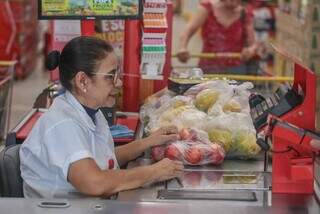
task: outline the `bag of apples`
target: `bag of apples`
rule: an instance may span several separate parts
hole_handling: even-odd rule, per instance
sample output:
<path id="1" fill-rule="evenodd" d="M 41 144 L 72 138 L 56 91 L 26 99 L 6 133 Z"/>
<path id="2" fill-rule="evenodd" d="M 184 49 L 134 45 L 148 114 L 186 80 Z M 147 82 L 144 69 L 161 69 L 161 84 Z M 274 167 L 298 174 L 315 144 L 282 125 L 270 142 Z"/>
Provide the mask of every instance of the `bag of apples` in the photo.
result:
<path id="1" fill-rule="evenodd" d="M 155 161 L 158 161 L 166 157 L 172 160 L 176 160 L 181 161 L 186 165 L 200 165 L 211 164 L 218 165 L 222 163 L 225 156 L 225 152 L 222 146 L 218 144 L 210 142 L 202 133 L 192 129 L 182 129 L 180 132 L 180 137 L 181 139 L 175 142 L 169 143 L 167 145 L 152 147 L 152 156 Z"/>

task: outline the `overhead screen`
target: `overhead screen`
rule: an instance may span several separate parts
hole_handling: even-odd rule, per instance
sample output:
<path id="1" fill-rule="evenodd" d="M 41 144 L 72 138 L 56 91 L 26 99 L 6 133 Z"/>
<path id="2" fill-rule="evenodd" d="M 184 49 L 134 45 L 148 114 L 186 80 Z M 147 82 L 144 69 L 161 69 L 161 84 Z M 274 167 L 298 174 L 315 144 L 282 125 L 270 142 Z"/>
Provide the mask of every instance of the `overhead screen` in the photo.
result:
<path id="1" fill-rule="evenodd" d="M 38 0 L 39 15 L 39 19 L 137 19 L 141 17 L 142 9 L 142 0 Z"/>

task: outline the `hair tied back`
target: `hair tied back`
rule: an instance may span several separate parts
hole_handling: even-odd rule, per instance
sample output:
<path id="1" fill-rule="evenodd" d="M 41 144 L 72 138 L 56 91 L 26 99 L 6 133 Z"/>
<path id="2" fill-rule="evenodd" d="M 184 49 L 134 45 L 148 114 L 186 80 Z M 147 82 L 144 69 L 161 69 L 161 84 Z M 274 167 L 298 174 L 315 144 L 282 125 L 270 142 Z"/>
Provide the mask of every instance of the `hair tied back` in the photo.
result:
<path id="1" fill-rule="evenodd" d="M 52 70 L 53 70 L 59 66 L 60 60 L 60 52 L 56 50 L 52 51 L 48 54 L 46 61 L 46 68 L 51 71 Z"/>

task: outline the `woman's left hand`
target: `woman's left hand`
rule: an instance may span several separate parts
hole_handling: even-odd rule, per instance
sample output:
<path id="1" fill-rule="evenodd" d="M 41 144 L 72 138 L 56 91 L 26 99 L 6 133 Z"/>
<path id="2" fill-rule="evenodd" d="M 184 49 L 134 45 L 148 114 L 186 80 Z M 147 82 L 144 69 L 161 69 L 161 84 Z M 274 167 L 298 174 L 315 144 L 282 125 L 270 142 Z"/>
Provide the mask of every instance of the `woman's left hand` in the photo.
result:
<path id="1" fill-rule="evenodd" d="M 161 145 L 170 141 L 175 141 L 179 139 L 180 138 L 178 134 L 178 128 L 175 126 L 166 126 L 160 128 L 154 132 L 149 135 L 146 140 L 148 140 L 150 146 L 153 147 L 151 146 Z"/>
<path id="2" fill-rule="evenodd" d="M 253 52 L 252 48 L 244 48 L 242 51 L 241 56 L 241 60 L 245 62 L 246 62 L 252 58 L 254 54 L 254 50 Z"/>

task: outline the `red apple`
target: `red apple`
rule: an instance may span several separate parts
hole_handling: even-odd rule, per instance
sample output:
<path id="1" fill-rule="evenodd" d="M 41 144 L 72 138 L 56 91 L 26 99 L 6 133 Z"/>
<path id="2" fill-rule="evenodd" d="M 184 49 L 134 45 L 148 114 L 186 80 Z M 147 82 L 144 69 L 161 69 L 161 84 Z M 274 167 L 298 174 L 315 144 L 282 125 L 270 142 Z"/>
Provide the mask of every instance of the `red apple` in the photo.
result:
<path id="1" fill-rule="evenodd" d="M 211 146 L 209 157 L 210 161 L 211 159 L 212 164 L 213 164 L 217 165 L 222 163 L 225 157 L 225 152 L 223 148 L 218 144 L 211 144 L 210 148 Z"/>
<path id="2" fill-rule="evenodd" d="M 181 152 L 172 144 L 170 144 L 170 146 L 169 144 L 165 150 L 165 157 L 166 157 L 172 160 L 181 160 Z"/>
<path id="3" fill-rule="evenodd" d="M 188 129 L 185 128 L 181 129 L 181 131 L 179 133 L 181 140 L 188 140 L 190 135 L 190 133 Z"/>
<path id="4" fill-rule="evenodd" d="M 199 164 L 202 159 L 202 154 L 199 148 L 193 146 L 191 147 L 187 150 L 185 154 L 185 159 L 191 164 L 195 164 L 193 165 Z"/>
<path id="5" fill-rule="evenodd" d="M 197 140 L 197 132 L 195 130 L 186 128 L 182 128 L 184 129 L 181 129 L 179 133 L 181 141 L 182 140 L 190 140 L 194 141 Z"/>
<path id="6" fill-rule="evenodd" d="M 165 147 L 163 146 L 156 146 L 152 148 L 151 151 L 151 155 L 153 159 L 153 160 L 158 161 L 163 159 L 165 155 Z"/>

